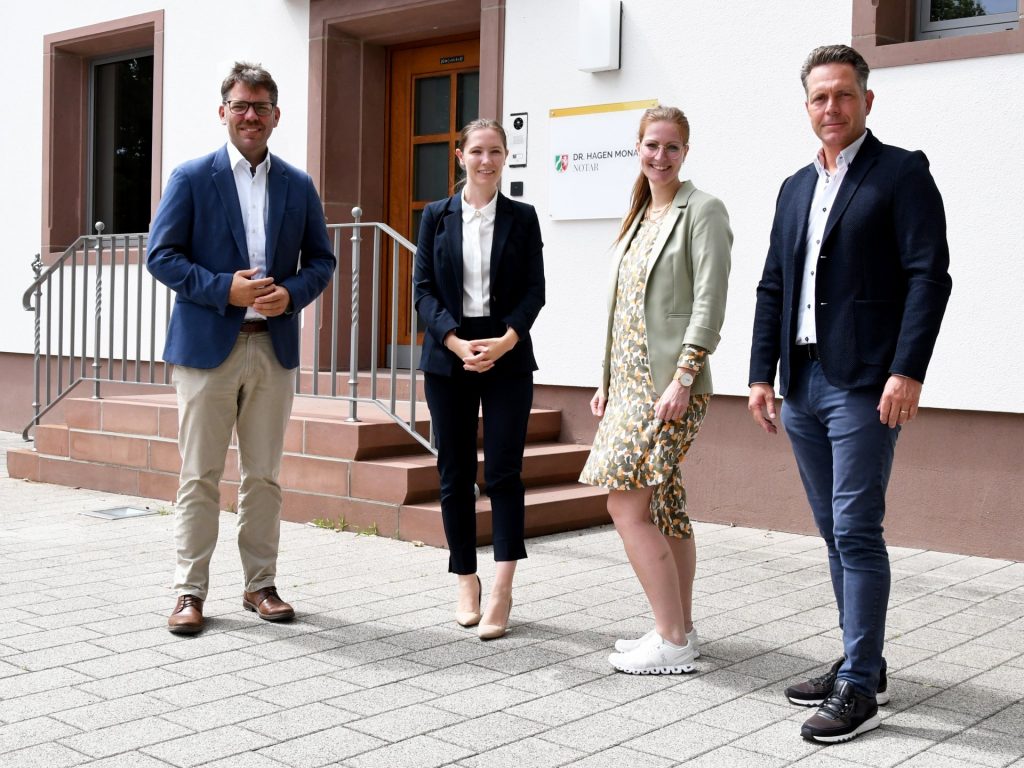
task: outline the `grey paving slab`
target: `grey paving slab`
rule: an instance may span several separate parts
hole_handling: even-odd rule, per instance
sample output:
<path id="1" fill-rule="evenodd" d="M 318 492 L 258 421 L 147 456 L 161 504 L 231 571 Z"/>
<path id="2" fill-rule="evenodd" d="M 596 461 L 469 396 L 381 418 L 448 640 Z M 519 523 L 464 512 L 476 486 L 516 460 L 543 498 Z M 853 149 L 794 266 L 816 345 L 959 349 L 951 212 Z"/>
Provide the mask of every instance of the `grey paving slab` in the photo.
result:
<path id="1" fill-rule="evenodd" d="M 471 750 L 427 736 L 415 736 L 415 737 L 350 758 L 345 762 L 354 768 L 436 768 L 473 754 Z"/>
<path id="2" fill-rule="evenodd" d="M 774 768 L 788 764 L 786 760 L 761 753 L 748 751 L 733 745 L 724 745 L 685 762 L 686 768 L 721 768 L 725 766 L 740 768 Z"/>
<path id="3" fill-rule="evenodd" d="M 263 749 L 257 753 L 272 760 L 297 768 L 313 768 L 341 761 L 382 746 L 386 746 L 387 742 L 342 726 L 338 726 L 290 740 L 279 742 Z"/>
<path id="4" fill-rule="evenodd" d="M 158 717 L 148 717 L 138 720 L 133 720 L 102 728 L 93 729 L 79 734 L 58 739 L 58 743 L 93 757 L 108 757 L 123 752 L 134 750 L 160 742 L 191 734 L 189 729 Z"/>
<path id="5" fill-rule="evenodd" d="M 481 752 L 473 756 L 460 760 L 461 764 L 470 768 L 488 768 L 499 765 L 509 768 L 551 768 L 558 766 L 575 764 L 587 756 L 586 752 L 550 742 L 538 737 L 528 737 L 512 744 Z"/>
<path id="6" fill-rule="evenodd" d="M 452 622 L 454 578 L 446 572 L 446 552 L 397 541 L 283 524 L 279 587 L 300 614 L 290 625 L 271 625 L 240 609 L 234 515 L 222 514 L 222 542 L 213 561 L 207 631 L 192 639 L 167 634 L 174 524 L 168 515 L 117 523 L 77 515 L 81 510 L 155 501 L 14 481 L 5 477 L 0 463 L 0 557 L 4 560 L 6 620 L 0 627 L 0 765 L 16 767 L 78 765 L 150 768 L 199 765 L 221 768 L 448 766 L 696 767 L 801 765 L 832 768 L 1024 766 L 1021 741 L 1024 723 L 1024 564 L 904 548 L 891 549 L 894 577 L 886 653 L 893 699 L 882 711 L 882 727 L 847 745 L 825 748 L 800 740 L 798 727 L 810 711 L 787 706 L 783 686 L 821 670 L 842 652 L 823 545 L 816 537 L 698 523 L 699 558 L 694 611 L 703 650 L 696 674 L 647 678 L 615 674 L 606 661 L 616 638 L 641 636 L 654 620 L 612 527 L 537 538 L 517 572 L 512 632 L 488 644 Z M 481 548 L 481 574 L 487 594 L 494 580 L 491 551 Z M 0 433 L 0 460 L 9 441 Z"/>
<path id="7" fill-rule="evenodd" d="M 987 766 L 1004 766 L 1024 756 L 1024 737 L 1020 734 L 1011 735 L 982 728 L 970 728 L 931 748 L 937 753 Z"/>
<path id="8" fill-rule="evenodd" d="M 519 741 L 546 730 L 545 724 L 506 712 L 496 712 L 480 717 L 467 720 L 461 718 L 458 723 L 435 730 L 431 734 L 434 738 L 461 746 L 476 752 L 485 752 L 507 744 Z"/>
<path id="9" fill-rule="evenodd" d="M 137 694 L 56 712 L 52 717 L 84 731 L 102 728 L 167 713 L 174 710 L 174 705 L 146 694 Z"/>
<path id="10" fill-rule="evenodd" d="M 90 758 L 86 755 L 53 742 L 46 742 L 0 755 L 0 761 L 3 765 L 20 768 L 65 768 L 90 762 Z"/>
<path id="11" fill-rule="evenodd" d="M 198 731 L 255 720 L 262 717 L 282 710 L 282 706 L 259 699 L 251 695 L 240 695 L 183 708 L 167 705 L 171 708 L 162 714 L 163 718 L 179 724 L 194 731 Z"/>

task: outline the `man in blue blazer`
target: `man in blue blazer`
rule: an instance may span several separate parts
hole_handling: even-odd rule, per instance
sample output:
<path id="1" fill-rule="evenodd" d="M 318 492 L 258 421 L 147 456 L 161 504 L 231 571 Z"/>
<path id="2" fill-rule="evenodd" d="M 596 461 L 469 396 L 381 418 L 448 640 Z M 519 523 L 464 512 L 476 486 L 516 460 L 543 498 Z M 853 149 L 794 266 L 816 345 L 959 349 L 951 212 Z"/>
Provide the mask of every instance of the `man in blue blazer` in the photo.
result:
<path id="1" fill-rule="evenodd" d="M 229 143 L 212 154 L 185 163 L 173 171 L 150 229 L 147 265 L 153 275 L 177 293 L 164 347 L 164 361 L 175 365 L 173 378 L 177 391 L 182 466 L 176 508 L 177 563 L 174 587 L 179 597 L 167 625 L 172 634 L 195 634 L 203 629 L 202 607 L 209 587 L 209 566 L 219 531 L 219 486 L 233 429 L 236 433 L 241 482 L 238 493 L 238 543 L 244 574 L 243 607 L 272 622 L 292 619 L 295 611 L 279 597 L 275 585 L 282 494 L 277 481 L 294 391 L 294 370 L 299 364 L 299 312 L 325 289 L 336 263 L 325 226 L 321 202 L 309 176 L 268 152 L 267 142 L 280 117 L 277 84 L 263 67 L 239 61 L 221 85 L 220 117 L 228 132 Z"/>
<path id="2" fill-rule="evenodd" d="M 758 286 L 751 355 L 749 408 L 756 423 L 770 434 L 777 433 L 774 382 L 778 365 L 784 420 L 817 527 L 827 545 L 830 570 L 843 635 L 844 655 L 823 675 L 785 689 L 791 703 L 820 708 L 802 727 L 803 738 L 826 743 L 848 740 L 879 725 L 877 705 L 889 701 L 882 650 L 891 573 L 883 535 L 885 495 L 899 430 L 916 416 L 921 389 L 951 289 L 943 204 L 924 154 L 882 144 L 865 127 L 875 94 L 867 89 L 868 65 L 856 50 L 839 44 L 814 49 L 801 69 L 811 126 L 823 145 L 814 161 L 786 180 L 780 189 L 765 268 Z"/>

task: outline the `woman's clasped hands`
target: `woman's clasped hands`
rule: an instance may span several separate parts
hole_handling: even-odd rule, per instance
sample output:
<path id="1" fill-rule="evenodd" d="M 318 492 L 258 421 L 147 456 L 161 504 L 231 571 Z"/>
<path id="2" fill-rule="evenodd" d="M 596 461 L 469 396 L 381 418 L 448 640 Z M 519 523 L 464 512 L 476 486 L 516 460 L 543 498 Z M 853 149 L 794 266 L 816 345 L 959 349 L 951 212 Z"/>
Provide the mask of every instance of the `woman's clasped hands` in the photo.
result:
<path id="1" fill-rule="evenodd" d="M 452 332 L 445 340 L 445 345 L 449 350 L 463 361 L 463 368 L 468 371 L 482 373 L 490 370 L 501 357 L 513 348 L 518 340 L 518 335 L 510 328 L 507 333 L 501 337 L 466 340 L 458 337 Z"/>

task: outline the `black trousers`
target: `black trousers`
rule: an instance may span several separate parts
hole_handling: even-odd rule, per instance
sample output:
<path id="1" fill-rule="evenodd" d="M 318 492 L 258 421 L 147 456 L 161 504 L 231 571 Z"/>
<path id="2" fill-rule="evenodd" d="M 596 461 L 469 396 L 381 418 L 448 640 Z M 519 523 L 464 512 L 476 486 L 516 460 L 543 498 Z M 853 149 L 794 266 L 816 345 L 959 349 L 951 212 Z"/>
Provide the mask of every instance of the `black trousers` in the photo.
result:
<path id="1" fill-rule="evenodd" d="M 484 374 L 457 370 L 451 377 L 425 372 L 425 392 L 437 444 L 443 524 L 450 552 L 449 571 L 458 574 L 471 574 L 477 571 L 476 540 L 476 515 L 474 485 L 477 473 L 477 449 L 478 417 L 482 405 L 483 423 L 484 472 L 486 492 L 491 501 L 494 556 L 497 562 L 526 558 L 524 492 L 521 476 L 523 455 L 533 392 L 533 372 L 504 372 L 497 366 Z"/>

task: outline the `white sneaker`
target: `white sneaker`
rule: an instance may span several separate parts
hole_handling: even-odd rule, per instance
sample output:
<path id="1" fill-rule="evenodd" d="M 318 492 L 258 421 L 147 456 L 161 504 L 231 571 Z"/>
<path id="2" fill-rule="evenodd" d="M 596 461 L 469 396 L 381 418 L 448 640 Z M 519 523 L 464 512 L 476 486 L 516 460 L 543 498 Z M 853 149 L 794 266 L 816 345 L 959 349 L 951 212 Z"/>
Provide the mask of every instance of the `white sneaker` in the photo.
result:
<path id="1" fill-rule="evenodd" d="M 693 649 L 689 643 L 683 646 L 676 646 L 662 638 L 655 632 L 651 639 L 626 653 L 612 653 L 607 660 L 617 670 L 632 674 L 673 674 L 695 672 Z"/>
<path id="2" fill-rule="evenodd" d="M 640 645 L 656 636 L 656 630 L 652 629 L 641 637 L 633 640 L 623 639 L 616 640 L 614 647 L 617 652 L 622 653 L 626 653 L 640 646 Z M 698 645 L 698 637 L 696 627 L 686 634 L 687 643 L 693 650 L 694 659 L 701 657 Z"/>

